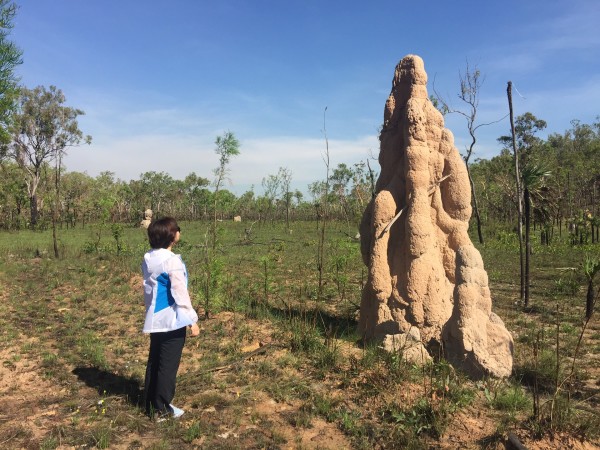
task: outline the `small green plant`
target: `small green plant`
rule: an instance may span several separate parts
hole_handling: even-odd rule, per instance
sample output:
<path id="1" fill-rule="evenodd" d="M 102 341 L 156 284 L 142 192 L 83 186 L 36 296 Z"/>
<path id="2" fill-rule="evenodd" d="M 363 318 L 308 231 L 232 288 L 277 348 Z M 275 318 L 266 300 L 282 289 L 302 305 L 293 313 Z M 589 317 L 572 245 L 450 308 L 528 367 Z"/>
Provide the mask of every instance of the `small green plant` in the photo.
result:
<path id="1" fill-rule="evenodd" d="M 514 416 L 518 412 L 524 411 L 531 408 L 531 398 L 525 393 L 520 385 L 514 384 L 515 385 L 510 385 L 500 389 L 496 392 L 494 398 L 489 399 L 491 406 L 498 410 L 505 411 Z"/>
<path id="2" fill-rule="evenodd" d="M 190 443 L 197 439 L 201 437 L 203 433 L 203 427 L 201 423 L 195 420 L 186 430 L 183 437 L 184 441 Z"/>
<path id="3" fill-rule="evenodd" d="M 45 438 L 44 438 L 40 444 L 40 450 L 53 450 L 57 448 L 58 448 L 59 444 L 58 439 L 54 436 L 49 436 Z"/>
<path id="4" fill-rule="evenodd" d="M 50 368 L 56 366 L 58 360 L 58 356 L 56 354 L 47 352 L 42 355 L 42 366 L 48 368 Z"/>
<path id="5" fill-rule="evenodd" d="M 83 357 L 85 358 L 93 365 L 100 368 L 107 368 L 107 362 L 104 350 L 104 345 L 99 336 L 91 331 L 87 331 L 77 339 L 77 343 L 80 347 L 80 351 Z"/>
<path id="6" fill-rule="evenodd" d="M 577 294 L 580 289 L 579 284 L 575 278 L 572 277 L 568 278 L 559 278 L 554 281 L 554 292 L 558 294 L 573 296 Z"/>
<path id="7" fill-rule="evenodd" d="M 102 426 L 92 431 L 92 439 L 95 447 L 99 449 L 105 449 L 110 448 L 110 443 L 112 435 L 112 432 L 109 426 Z"/>
<path id="8" fill-rule="evenodd" d="M 123 225 L 120 223 L 112 223 L 111 226 L 111 232 L 116 244 L 117 255 L 121 254 L 121 253 L 124 249 L 124 245 L 122 241 L 123 237 L 123 230 L 124 232 Z"/>

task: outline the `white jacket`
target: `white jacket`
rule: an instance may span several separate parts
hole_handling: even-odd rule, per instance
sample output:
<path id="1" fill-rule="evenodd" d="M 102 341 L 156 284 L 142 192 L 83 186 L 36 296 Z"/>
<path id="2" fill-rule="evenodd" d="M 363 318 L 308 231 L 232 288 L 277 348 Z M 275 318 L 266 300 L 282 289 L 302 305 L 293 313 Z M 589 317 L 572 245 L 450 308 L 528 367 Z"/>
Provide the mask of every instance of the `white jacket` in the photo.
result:
<path id="1" fill-rule="evenodd" d="M 154 249 L 144 254 L 144 260 L 142 264 L 144 295 L 146 310 L 146 315 L 143 329 L 144 333 L 162 332 L 175 330 L 196 323 L 199 318 L 192 305 L 187 288 L 188 277 L 185 265 L 180 256 L 166 249 Z"/>

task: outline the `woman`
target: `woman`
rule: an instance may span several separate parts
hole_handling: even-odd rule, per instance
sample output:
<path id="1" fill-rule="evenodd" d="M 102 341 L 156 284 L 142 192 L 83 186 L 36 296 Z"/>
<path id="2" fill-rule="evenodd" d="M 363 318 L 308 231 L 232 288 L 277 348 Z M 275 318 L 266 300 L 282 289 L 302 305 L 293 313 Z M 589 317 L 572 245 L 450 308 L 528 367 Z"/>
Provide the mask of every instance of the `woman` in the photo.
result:
<path id="1" fill-rule="evenodd" d="M 146 253 L 142 265 L 144 294 L 146 310 L 146 314 L 143 332 L 150 334 L 150 348 L 144 387 L 146 413 L 151 417 L 158 415 L 161 420 L 167 417 L 179 418 L 185 411 L 176 407 L 171 404 L 175 393 L 176 377 L 186 336 L 186 327 L 190 327 L 192 336 L 199 336 L 198 317 L 193 308 L 187 288 L 187 270 L 180 256 L 172 252 L 172 247 L 180 240 L 180 229 L 174 218 L 166 217 L 150 223 L 148 230 L 148 236 L 151 250 Z"/>

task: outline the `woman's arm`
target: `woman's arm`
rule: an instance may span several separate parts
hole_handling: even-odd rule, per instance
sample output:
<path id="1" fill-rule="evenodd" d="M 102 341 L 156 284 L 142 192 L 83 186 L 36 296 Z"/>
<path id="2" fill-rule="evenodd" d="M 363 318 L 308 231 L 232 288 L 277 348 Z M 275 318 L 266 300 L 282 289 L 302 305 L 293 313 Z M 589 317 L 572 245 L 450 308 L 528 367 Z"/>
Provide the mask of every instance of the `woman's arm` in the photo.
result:
<path id="1" fill-rule="evenodd" d="M 178 257 L 174 257 L 169 260 L 169 267 L 167 271 L 171 284 L 171 293 L 176 304 L 178 315 L 188 317 L 190 325 L 198 320 L 197 314 L 192 305 L 187 287 L 187 283 L 184 265 Z"/>

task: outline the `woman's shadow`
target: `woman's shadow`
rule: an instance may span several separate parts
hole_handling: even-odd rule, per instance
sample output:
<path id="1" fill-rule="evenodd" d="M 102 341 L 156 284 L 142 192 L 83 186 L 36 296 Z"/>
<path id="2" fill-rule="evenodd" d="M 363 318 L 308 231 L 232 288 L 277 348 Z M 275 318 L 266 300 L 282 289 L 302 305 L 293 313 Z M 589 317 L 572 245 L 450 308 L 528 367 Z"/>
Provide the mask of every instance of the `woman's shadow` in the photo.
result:
<path id="1" fill-rule="evenodd" d="M 88 386 L 97 390 L 99 395 L 108 396 L 124 396 L 129 404 L 138 407 L 143 407 L 143 388 L 135 378 L 121 376 L 95 367 L 77 367 L 71 372 L 75 375 Z"/>

